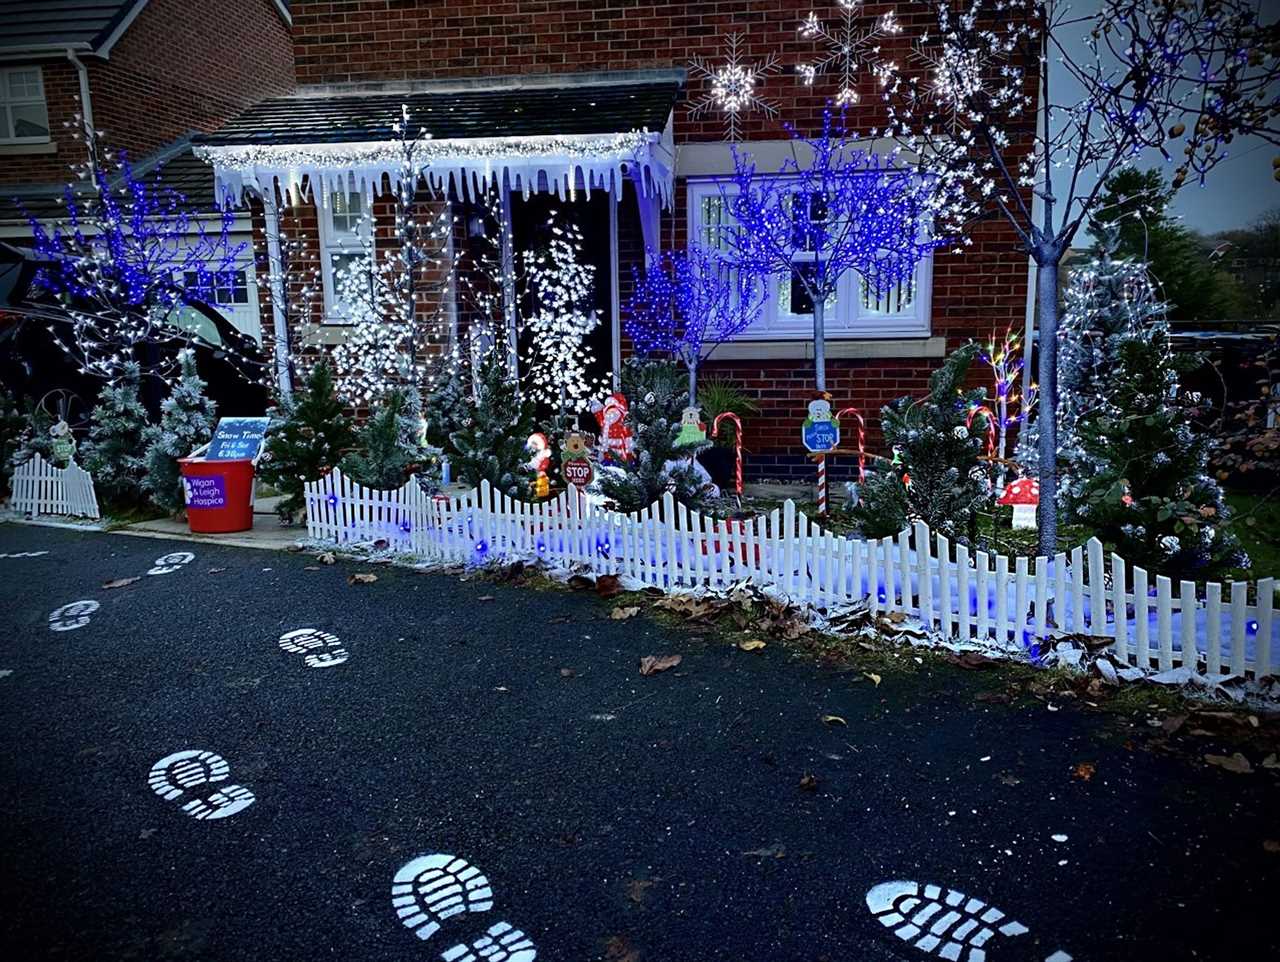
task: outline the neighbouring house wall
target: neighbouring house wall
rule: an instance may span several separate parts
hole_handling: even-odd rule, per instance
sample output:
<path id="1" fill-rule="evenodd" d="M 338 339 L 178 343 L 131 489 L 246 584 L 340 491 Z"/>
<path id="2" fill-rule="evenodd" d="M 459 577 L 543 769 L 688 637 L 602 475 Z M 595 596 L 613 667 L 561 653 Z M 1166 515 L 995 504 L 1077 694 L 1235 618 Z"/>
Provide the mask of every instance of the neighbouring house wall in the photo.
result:
<path id="1" fill-rule="evenodd" d="M 95 127 L 105 132 L 107 141 L 138 159 L 192 131 L 210 131 L 252 103 L 293 89 L 292 43 L 289 29 L 270 0 L 220 0 L 216 3 L 181 0 L 150 0 L 103 60 L 84 53 L 79 56 L 87 68 Z M 64 57 L 32 61 L 42 67 L 53 152 L 39 144 L 25 152 L 7 151 L 0 155 L 0 185 L 60 183 L 68 178 L 70 166 L 83 160 L 83 149 L 71 124 L 78 109 L 79 81 L 76 68 Z"/>
<path id="2" fill-rule="evenodd" d="M 776 53 L 783 71 L 763 79 L 758 92 L 780 108 L 776 120 L 757 113 L 744 117 L 743 140 L 785 139 L 784 120 L 806 134 L 815 132 L 838 81 L 824 74 L 809 88 L 796 76 L 794 65 L 816 55 L 818 44 L 799 36 L 797 28 L 811 6 L 780 0 L 708 0 L 704 2 L 634 2 L 630 0 L 450 0 L 448 4 L 371 3 L 354 0 L 296 0 L 293 4 L 296 75 L 300 85 L 683 67 L 696 55 L 720 62 L 724 35 L 739 31 L 744 37 L 744 60 L 761 61 Z M 941 250 L 934 257 L 930 333 L 943 339 L 945 351 L 1025 322 L 1028 262 L 1007 222 L 993 217 L 971 230 L 972 245 L 961 255 Z M 745 430 L 754 477 L 812 477 L 813 467 L 799 446 L 799 426 L 813 386 L 812 361 L 777 356 L 782 352 L 763 344 L 753 347 L 750 359 L 708 362 L 704 375 L 732 378 L 754 393 L 762 409 Z M 856 404 L 868 419 L 869 450 L 880 452 L 879 407 L 902 394 L 920 394 L 942 357 L 916 357 L 922 342 L 900 341 L 902 357 L 827 358 L 827 381 L 837 407 Z M 705 80 L 691 75 L 684 102 L 675 109 L 676 144 L 725 140 L 724 126 L 715 111 L 695 120 L 689 107 L 705 93 Z M 620 286 L 624 303 L 630 288 L 631 267 L 642 262 L 643 249 L 633 195 L 628 189 L 620 209 Z M 869 131 L 885 120 L 878 90 L 868 70 L 860 89 L 861 101 L 847 113 L 850 131 Z M 867 3 L 861 10 L 867 20 L 893 10 L 904 27 L 903 40 L 921 33 L 931 18 L 919 4 Z M 686 216 L 684 181 L 678 183 L 675 209 L 662 217 L 663 244 L 684 244 Z M 844 476 L 857 469 L 851 457 L 834 462 L 832 474 Z M 813 9 L 832 23 L 840 9 L 833 2 Z M 1029 143 L 1029 131 L 1011 131 L 1014 143 Z M 973 383 L 983 383 L 984 372 L 974 371 Z"/>

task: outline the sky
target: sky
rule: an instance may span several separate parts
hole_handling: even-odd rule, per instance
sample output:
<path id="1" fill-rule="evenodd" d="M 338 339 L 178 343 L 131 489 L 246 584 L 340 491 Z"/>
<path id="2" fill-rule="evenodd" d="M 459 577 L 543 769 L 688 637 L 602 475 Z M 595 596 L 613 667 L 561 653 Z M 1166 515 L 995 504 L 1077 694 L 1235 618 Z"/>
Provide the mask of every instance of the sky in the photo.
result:
<path id="1" fill-rule="evenodd" d="M 1231 146 L 1229 156 L 1209 173 L 1203 188 L 1191 180 L 1175 195 L 1172 210 L 1189 228 L 1208 234 L 1249 225 L 1266 211 L 1280 206 L 1280 182 L 1273 178 L 1272 159 L 1280 154 L 1280 148 L 1257 138 L 1238 138 Z M 1069 100 L 1073 84 L 1065 69 L 1053 63 L 1051 67 L 1050 88 L 1056 90 L 1052 99 L 1059 103 Z M 1260 0 L 1263 22 L 1273 22 L 1280 17 L 1280 0 Z M 1073 0 L 1072 10 L 1080 15 L 1096 11 L 1102 4 L 1097 0 Z M 1138 167 L 1162 166 L 1171 177 L 1174 163 L 1165 164 L 1157 154 L 1139 159 Z"/>

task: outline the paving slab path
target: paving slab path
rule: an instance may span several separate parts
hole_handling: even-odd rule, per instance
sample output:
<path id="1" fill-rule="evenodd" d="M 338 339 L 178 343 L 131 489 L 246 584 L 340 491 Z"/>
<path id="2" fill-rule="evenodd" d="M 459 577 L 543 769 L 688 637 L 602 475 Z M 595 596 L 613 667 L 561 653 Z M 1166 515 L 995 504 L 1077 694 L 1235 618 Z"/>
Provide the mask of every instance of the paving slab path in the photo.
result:
<path id="1" fill-rule="evenodd" d="M 975 673 L 934 669 L 885 677 L 880 685 L 792 657 L 778 645 L 750 654 L 639 617 L 615 621 L 593 594 L 530 589 L 349 562 L 325 566 L 304 555 L 0 524 L 0 943 L 8 960 L 340 960 L 562 962 L 865 962 L 869 960 L 1265 960 L 1280 954 L 1280 857 L 1262 846 L 1280 835 L 1276 771 L 1242 776 L 1127 747 L 1112 722 L 1076 711 L 975 702 Z M 642 655 L 682 654 L 678 668 L 641 678 Z M 348 584 L 354 572 L 374 572 L 377 582 Z"/>

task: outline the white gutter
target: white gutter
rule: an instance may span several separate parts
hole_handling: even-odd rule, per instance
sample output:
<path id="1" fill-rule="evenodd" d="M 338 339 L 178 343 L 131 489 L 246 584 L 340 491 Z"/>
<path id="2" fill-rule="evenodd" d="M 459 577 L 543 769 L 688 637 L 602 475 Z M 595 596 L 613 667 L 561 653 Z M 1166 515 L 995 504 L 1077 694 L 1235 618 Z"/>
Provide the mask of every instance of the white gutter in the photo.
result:
<path id="1" fill-rule="evenodd" d="M 73 47 L 68 46 L 65 50 L 66 57 L 75 67 L 77 71 L 79 84 L 79 96 L 84 127 L 87 135 L 91 136 L 94 129 L 92 106 L 88 74 L 86 65 L 80 60 Z"/>

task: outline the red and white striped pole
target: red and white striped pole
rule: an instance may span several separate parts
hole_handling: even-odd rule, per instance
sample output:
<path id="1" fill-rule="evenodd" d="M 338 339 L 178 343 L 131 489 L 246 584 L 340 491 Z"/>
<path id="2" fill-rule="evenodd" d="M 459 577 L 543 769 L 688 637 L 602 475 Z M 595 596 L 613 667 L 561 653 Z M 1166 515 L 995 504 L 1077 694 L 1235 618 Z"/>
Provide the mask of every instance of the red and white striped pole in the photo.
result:
<path id="1" fill-rule="evenodd" d="M 980 413 L 986 416 L 988 441 L 987 456 L 989 460 L 994 459 L 996 448 L 996 418 L 990 408 L 984 405 L 976 405 L 970 410 L 966 423 L 966 427 L 971 429 L 975 417 Z"/>
<path id="2" fill-rule="evenodd" d="M 816 454 L 817 461 L 818 477 L 817 503 L 819 516 L 826 517 L 828 510 L 828 488 L 827 477 L 826 454 Z"/>
<path id="3" fill-rule="evenodd" d="M 865 443 L 866 432 L 864 419 L 856 407 L 846 407 L 836 414 L 837 422 L 847 414 L 852 414 L 859 421 L 858 437 L 859 483 L 865 482 L 865 464 L 866 460 Z"/>

